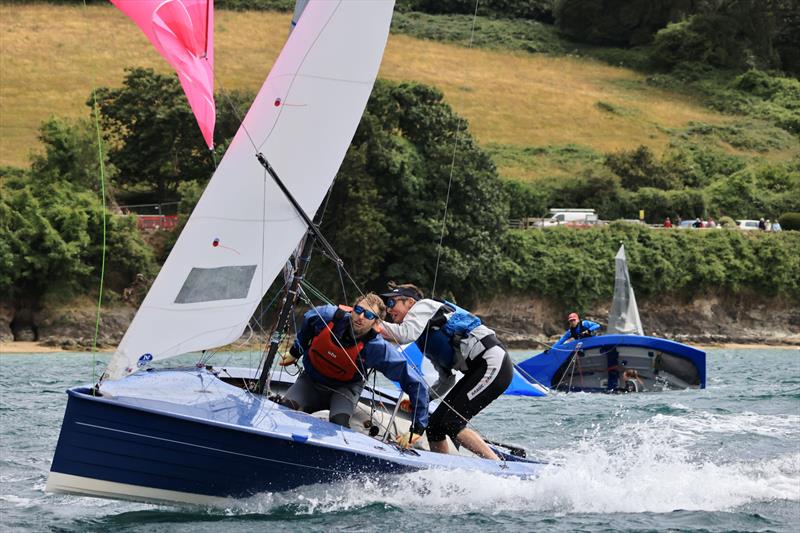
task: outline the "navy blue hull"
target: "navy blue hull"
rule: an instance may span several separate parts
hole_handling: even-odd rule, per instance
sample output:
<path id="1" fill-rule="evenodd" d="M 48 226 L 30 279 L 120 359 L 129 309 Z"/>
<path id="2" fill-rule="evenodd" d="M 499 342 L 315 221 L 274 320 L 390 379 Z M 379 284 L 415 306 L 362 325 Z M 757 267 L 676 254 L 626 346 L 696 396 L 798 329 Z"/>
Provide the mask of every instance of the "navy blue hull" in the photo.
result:
<path id="1" fill-rule="evenodd" d="M 364 473 L 394 473 L 409 470 L 406 466 L 327 448 L 307 446 L 296 441 L 280 439 L 117 406 L 91 400 L 71 392 L 51 471 L 95 479 L 168 490 L 223 497 L 242 497 L 265 491 L 284 491 L 301 485 L 333 481 Z"/>
<path id="2" fill-rule="evenodd" d="M 88 388 L 68 390 L 69 399 L 48 482 L 48 490 L 151 501 L 209 502 L 208 498 L 239 498 L 266 491 L 284 491 L 303 485 L 333 482 L 353 477 L 395 474 L 429 468 L 472 469 L 500 475 L 534 476 L 541 465 L 525 461 L 503 463 L 467 457 L 436 454 L 427 451 L 405 450 L 305 414 L 290 410 L 225 383 L 203 370 L 143 372 L 103 387 L 105 396 L 92 396 Z"/>

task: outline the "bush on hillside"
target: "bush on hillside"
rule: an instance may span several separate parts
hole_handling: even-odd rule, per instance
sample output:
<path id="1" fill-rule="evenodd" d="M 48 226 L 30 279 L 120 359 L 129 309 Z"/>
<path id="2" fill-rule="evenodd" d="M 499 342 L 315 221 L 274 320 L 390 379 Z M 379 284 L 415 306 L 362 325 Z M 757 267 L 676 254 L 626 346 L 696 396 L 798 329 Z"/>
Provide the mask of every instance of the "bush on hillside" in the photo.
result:
<path id="1" fill-rule="evenodd" d="M 723 290 L 733 294 L 745 294 L 749 291 L 800 300 L 800 253 L 800 234 L 729 231 L 660 231 L 637 225 L 613 223 L 603 228 L 581 230 L 559 227 L 533 231 L 510 231 L 502 243 L 506 260 L 501 263 L 499 287 L 508 293 L 545 296 L 561 304 L 564 309 L 587 306 L 612 296 L 614 280 L 614 257 L 621 242 L 625 245 L 633 285 L 637 295 L 645 298 L 668 294 L 689 296 Z"/>
<path id="2" fill-rule="evenodd" d="M 103 204 L 99 195 L 99 164 L 87 155 L 98 151 L 91 130 L 80 124 L 51 119 L 42 125 L 40 137 L 45 146 L 45 154 L 34 156 L 32 169 L 25 173 L 16 172 L 3 175 L 0 188 L 0 292 L 12 298 L 23 297 L 35 301 L 49 291 L 77 294 L 98 287 L 102 253 L 103 223 Z M 106 216 L 106 286 L 112 290 L 120 291 L 131 284 L 137 275 L 150 276 L 155 268 L 151 251 L 137 231 L 134 217 Z"/>
<path id="3" fill-rule="evenodd" d="M 631 208 L 631 213 L 636 213 L 640 210 L 645 210 L 645 221 L 649 223 L 661 223 L 667 216 L 674 220 L 678 217 L 685 219 L 704 217 L 707 211 L 706 201 L 702 191 L 692 189 L 667 191 L 651 188 L 642 188 L 628 196 L 628 203 Z"/>
<path id="4" fill-rule="evenodd" d="M 607 156 L 604 162 L 605 166 L 621 178 L 621 185 L 630 191 L 635 191 L 641 187 L 647 187 L 665 190 L 673 189 L 680 185 L 679 179 L 660 165 L 652 151 L 645 146 L 641 145 L 637 149 L 627 151 L 623 150 Z"/>
<path id="5" fill-rule="evenodd" d="M 632 218 L 630 208 L 626 201 L 625 192 L 621 185 L 620 178 L 605 168 L 588 168 L 579 175 L 574 177 L 559 180 L 558 183 L 552 185 L 548 207 L 594 208 L 602 220 L 609 220 L 620 218 Z"/>
<path id="6" fill-rule="evenodd" d="M 771 163 L 765 162 L 751 165 L 731 175 L 719 179 L 706 188 L 709 206 L 714 213 L 726 215 L 739 219 L 743 218 L 748 219 L 764 217 L 775 218 L 782 213 L 792 211 L 800 211 L 800 160 L 783 163 Z"/>
<path id="7" fill-rule="evenodd" d="M 472 16 L 458 14 L 438 15 L 416 12 L 403 13 L 395 12 L 392 21 L 392 31 L 409 35 L 416 38 L 450 43 L 477 48 L 516 50 L 527 52 L 559 54 L 564 52 L 561 40 L 552 26 L 534 20 L 522 19 L 501 20 L 479 16 L 474 22 Z"/>
<path id="8" fill-rule="evenodd" d="M 675 16 L 685 11 L 679 2 L 643 0 L 556 0 L 554 7 L 554 15 L 558 29 L 577 41 L 595 44 L 630 45 L 644 44 L 650 42 L 655 31 L 663 27 Z"/>
<path id="9" fill-rule="evenodd" d="M 725 228 L 733 229 L 737 228 L 736 221 L 732 218 L 728 216 L 722 216 L 717 220 L 717 224 L 722 227 Z"/>
<path id="10" fill-rule="evenodd" d="M 789 230 L 800 231 L 800 212 L 788 212 L 781 215 L 778 219 L 779 224 L 783 230 Z"/>
<path id="11" fill-rule="evenodd" d="M 554 0 L 481 0 L 477 5 L 477 15 L 508 19 L 518 18 L 531 19 L 549 23 L 553 22 L 552 8 Z M 398 0 L 396 9 L 401 12 L 414 11 L 419 11 L 432 14 L 457 14 L 472 15 L 476 9 L 476 0 Z"/>
<path id="12" fill-rule="evenodd" d="M 513 219 L 517 219 L 529 217 L 543 217 L 547 213 L 549 197 L 548 191 L 540 185 L 507 180 L 502 182 L 509 201 L 509 217 Z"/>
<path id="13" fill-rule="evenodd" d="M 780 0 L 772 2 L 764 2 L 760 0 L 737 0 L 728 2 L 699 2 L 691 8 L 691 17 L 671 24 L 657 32 L 655 36 L 652 56 L 655 63 L 671 68 L 682 63 L 694 63 L 739 70 L 750 68 L 782 69 L 796 72 L 796 57 L 800 49 L 800 43 L 796 36 L 800 22 L 797 16 L 797 5 L 795 0 Z M 794 34 L 794 38 L 783 38 Z"/>

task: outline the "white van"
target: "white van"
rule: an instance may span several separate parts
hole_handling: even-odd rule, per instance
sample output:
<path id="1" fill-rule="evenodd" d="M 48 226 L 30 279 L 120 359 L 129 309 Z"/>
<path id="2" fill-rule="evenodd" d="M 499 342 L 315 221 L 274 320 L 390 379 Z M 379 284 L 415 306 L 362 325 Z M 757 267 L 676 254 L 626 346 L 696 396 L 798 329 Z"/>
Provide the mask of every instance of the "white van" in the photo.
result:
<path id="1" fill-rule="evenodd" d="M 554 208 L 549 210 L 551 217 L 543 221 L 543 226 L 568 225 L 593 225 L 599 222 L 598 216 L 593 209 L 588 209 L 574 208 L 570 209 L 562 208 Z"/>
<path id="2" fill-rule="evenodd" d="M 759 220 L 736 220 L 737 228 L 743 230 L 759 230 Z"/>

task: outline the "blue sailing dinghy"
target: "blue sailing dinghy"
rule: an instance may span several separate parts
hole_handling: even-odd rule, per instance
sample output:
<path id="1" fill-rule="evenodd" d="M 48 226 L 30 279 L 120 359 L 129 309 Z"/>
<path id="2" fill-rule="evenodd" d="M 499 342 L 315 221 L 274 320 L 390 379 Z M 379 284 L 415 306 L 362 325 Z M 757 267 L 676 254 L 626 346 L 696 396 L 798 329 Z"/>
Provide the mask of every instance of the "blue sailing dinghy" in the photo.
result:
<path id="1" fill-rule="evenodd" d="M 226 505 L 227 499 L 362 476 L 374 477 L 425 469 L 464 469 L 506 476 L 535 477 L 542 465 L 494 447 L 502 461 L 481 460 L 464 451 L 442 454 L 428 452 L 421 441 L 408 451 L 393 444 L 394 437 L 407 431 L 410 423 L 398 409 L 397 392 L 373 391 L 363 396 L 349 429 L 327 422 L 327 413 L 307 414 L 289 410 L 269 398 L 288 381 L 268 377 L 286 327 L 276 327 L 259 368 L 240 371 L 205 367 L 155 370 L 152 364 L 182 354 L 211 351 L 239 339 L 268 289 L 302 241 L 302 251 L 296 258 L 279 322 L 284 325 L 296 298 L 313 241 L 329 246 L 307 214 L 317 212 L 345 156 L 373 86 L 388 35 L 393 8 L 393 1 L 310 1 L 232 142 L 98 384 L 69 390 L 67 407 L 45 490 L 130 500 Z"/>

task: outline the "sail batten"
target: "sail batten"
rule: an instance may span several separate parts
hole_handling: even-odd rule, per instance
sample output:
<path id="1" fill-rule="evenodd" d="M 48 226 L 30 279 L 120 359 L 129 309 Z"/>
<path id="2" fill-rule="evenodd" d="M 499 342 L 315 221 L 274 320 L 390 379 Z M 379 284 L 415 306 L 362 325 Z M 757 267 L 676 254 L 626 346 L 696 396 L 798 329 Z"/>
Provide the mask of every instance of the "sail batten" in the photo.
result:
<path id="1" fill-rule="evenodd" d="M 345 0 L 310 2 L 287 42 L 172 251 L 110 363 L 106 376 L 112 380 L 136 371 L 138 365 L 192 351 L 214 348 L 233 342 L 241 335 L 266 291 L 304 235 L 308 227 L 254 156 L 261 151 L 306 213 L 317 211 L 346 153 L 372 89 L 388 35 L 394 2 Z M 208 290 L 192 286 L 195 281 L 217 283 L 216 274 L 230 275 L 238 283 L 232 291 L 220 286 Z M 178 298 L 181 288 L 189 284 L 192 298 Z M 233 295 L 243 299 L 212 299 Z M 258 138 L 260 146 L 251 144 Z"/>

